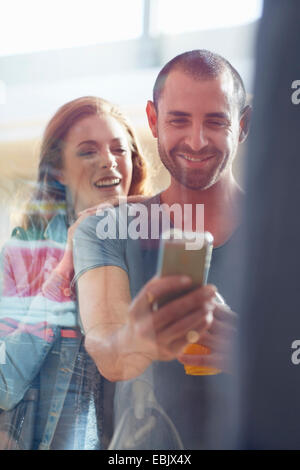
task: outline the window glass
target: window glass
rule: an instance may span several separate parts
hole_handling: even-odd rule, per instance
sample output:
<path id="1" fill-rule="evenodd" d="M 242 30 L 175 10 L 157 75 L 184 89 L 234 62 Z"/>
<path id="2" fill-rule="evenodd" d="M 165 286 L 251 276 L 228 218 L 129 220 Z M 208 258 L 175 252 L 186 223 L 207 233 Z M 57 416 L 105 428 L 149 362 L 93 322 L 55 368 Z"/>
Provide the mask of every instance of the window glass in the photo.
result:
<path id="1" fill-rule="evenodd" d="M 151 25 L 151 34 L 173 34 L 199 30 L 230 27 L 251 22 L 257 19 L 261 16 L 262 12 L 263 0 L 248 0 L 244 1 L 238 0 L 187 0 L 183 2 L 182 0 L 155 0 Z"/>
<path id="2" fill-rule="evenodd" d="M 142 33 L 143 25 L 143 0 L 131 0 L 127 3 L 123 0 L 86 0 L 82 1 L 66 0 L 7 0 L 1 9 L 0 22 L 0 55 L 7 55 L 32 52 L 53 49 L 59 49 L 115 41 L 138 38 Z"/>

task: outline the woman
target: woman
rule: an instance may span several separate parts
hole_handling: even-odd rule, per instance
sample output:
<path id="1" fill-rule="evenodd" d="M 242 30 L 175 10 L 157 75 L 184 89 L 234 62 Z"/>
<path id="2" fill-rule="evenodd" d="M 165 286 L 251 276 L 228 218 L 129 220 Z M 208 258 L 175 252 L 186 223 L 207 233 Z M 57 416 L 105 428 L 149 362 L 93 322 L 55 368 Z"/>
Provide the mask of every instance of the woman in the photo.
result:
<path id="1" fill-rule="evenodd" d="M 101 435 L 104 424 L 102 378 L 84 349 L 78 319 L 75 292 L 70 288 L 73 275 L 72 239 L 75 228 L 89 213 L 87 209 L 109 200 L 128 195 L 141 195 L 145 193 L 146 166 L 132 128 L 118 109 L 103 99 L 92 97 L 83 97 L 70 102 L 61 107 L 50 121 L 45 131 L 41 147 L 37 189 L 29 204 L 21 225 L 14 230 L 12 238 L 3 249 L 3 283 L 0 310 L 0 334 L 6 350 L 5 362 L 0 369 L 0 408 L 11 411 L 19 403 L 39 393 L 33 439 L 30 449 L 90 449 L 103 448 L 105 436 Z M 24 442 L 24 432 L 19 423 L 15 430 L 0 428 L 0 448 L 23 448 L 29 445 Z"/>

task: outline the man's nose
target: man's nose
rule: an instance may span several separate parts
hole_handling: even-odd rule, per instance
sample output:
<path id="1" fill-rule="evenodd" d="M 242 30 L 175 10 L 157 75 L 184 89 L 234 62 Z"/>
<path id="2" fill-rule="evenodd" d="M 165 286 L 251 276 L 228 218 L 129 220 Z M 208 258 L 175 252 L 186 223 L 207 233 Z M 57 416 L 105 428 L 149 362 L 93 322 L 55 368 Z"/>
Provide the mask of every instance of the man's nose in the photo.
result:
<path id="1" fill-rule="evenodd" d="M 201 124 L 196 123 L 191 127 L 187 142 L 191 149 L 196 152 L 201 150 L 202 148 L 207 146 L 208 144 L 208 139 L 206 131 L 203 125 Z"/>

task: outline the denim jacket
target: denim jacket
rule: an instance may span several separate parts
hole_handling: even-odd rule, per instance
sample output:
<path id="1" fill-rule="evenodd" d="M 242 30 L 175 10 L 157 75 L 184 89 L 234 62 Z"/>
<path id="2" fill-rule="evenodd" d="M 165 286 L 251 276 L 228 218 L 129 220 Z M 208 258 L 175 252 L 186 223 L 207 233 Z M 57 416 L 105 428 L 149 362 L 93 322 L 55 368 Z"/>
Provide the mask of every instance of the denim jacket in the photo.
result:
<path id="1" fill-rule="evenodd" d="M 2 253 L 0 316 L 0 344 L 5 357 L 0 363 L 0 409 L 11 410 L 20 402 L 33 383 L 39 387 L 39 403 L 36 421 L 34 448 L 41 449 L 100 449 L 102 421 L 102 379 L 96 367 L 85 351 L 83 344 L 83 338 L 78 325 L 76 297 L 64 291 L 59 298 L 48 296 L 44 291 L 45 284 L 52 274 L 53 270 L 63 256 L 67 234 L 66 219 L 62 213 L 52 219 L 43 234 L 29 232 L 19 228 L 15 229 L 12 237 L 4 247 Z"/>

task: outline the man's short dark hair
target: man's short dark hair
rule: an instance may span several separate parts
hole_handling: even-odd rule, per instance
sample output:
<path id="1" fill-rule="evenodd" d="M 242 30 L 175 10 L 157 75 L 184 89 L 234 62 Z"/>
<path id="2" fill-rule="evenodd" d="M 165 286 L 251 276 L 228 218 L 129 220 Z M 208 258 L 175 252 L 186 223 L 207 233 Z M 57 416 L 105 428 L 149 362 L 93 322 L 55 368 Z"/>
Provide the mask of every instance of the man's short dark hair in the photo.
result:
<path id="1" fill-rule="evenodd" d="M 167 63 L 159 73 L 155 82 L 153 90 L 153 100 L 156 111 L 158 108 L 158 104 L 159 98 L 163 90 L 165 82 L 169 74 L 173 70 L 180 70 L 187 74 L 192 76 L 196 80 L 216 79 L 223 71 L 228 71 L 232 77 L 234 86 L 234 95 L 241 114 L 246 104 L 246 91 L 241 77 L 235 68 L 223 57 L 207 50 L 192 50 L 178 55 Z"/>

